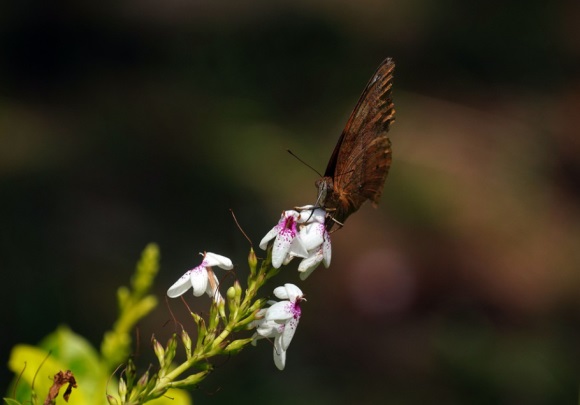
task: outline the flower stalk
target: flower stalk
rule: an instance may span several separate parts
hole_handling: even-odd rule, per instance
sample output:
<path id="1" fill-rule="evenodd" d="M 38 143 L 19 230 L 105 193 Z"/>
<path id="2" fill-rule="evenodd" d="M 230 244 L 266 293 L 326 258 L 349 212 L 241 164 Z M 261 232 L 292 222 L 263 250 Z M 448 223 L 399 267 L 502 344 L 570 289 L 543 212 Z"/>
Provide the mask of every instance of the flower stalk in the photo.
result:
<path id="1" fill-rule="evenodd" d="M 270 279 L 280 271 L 271 265 L 272 246 L 267 251 L 267 256 L 260 264 L 252 248 L 248 257 L 250 272 L 247 282 L 248 287 L 244 290 L 238 280 L 228 289 L 224 299 L 214 299 L 220 292 L 216 290 L 211 291 L 201 282 L 202 291 L 194 291 L 195 296 L 205 292 L 213 298 L 207 320 L 195 312 L 189 313 L 197 327 L 197 338 L 194 347 L 190 336 L 185 330 L 181 331 L 179 340 L 177 334 L 173 335 L 165 346 L 153 337 L 152 346 L 158 360 L 159 369 L 156 373 L 146 372 L 132 385 L 128 376 L 119 387 L 119 397 L 114 400 L 124 404 L 143 403 L 163 395 L 171 388 L 190 388 L 200 383 L 214 368 L 210 361 L 214 356 L 237 354 L 256 339 L 251 337 L 232 339 L 232 333 L 247 331 L 256 320 L 256 316 L 266 303 L 266 299 L 258 298 L 259 289 Z M 220 256 L 206 253 L 204 257 L 205 266 L 210 257 L 210 264 L 216 265 L 212 258 L 219 257 L 221 261 L 217 266 L 229 270 L 232 266 Z M 195 286 L 185 275 L 169 291 L 175 293 L 177 287 L 182 294 L 189 288 L 184 287 L 189 283 Z M 185 360 L 179 364 L 173 364 L 178 348 L 178 342 L 184 348 Z M 198 370 L 193 374 L 185 375 L 192 370 Z M 190 276 L 194 271 L 190 270 L 186 275 Z M 212 277 L 210 271 L 207 278 Z"/>
<path id="2" fill-rule="evenodd" d="M 152 347 L 158 361 L 158 368 L 148 370 L 137 379 L 133 362 L 129 363 L 119 386 L 119 397 L 108 401 L 126 404 L 143 403 L 163 395 L 171 388 L 191 388 L 199 383 L 213 371 L 212 359 L 217 356 L 237 354 L 249 344 L 255 345 L 260 338 L 274 339 L 274 363 L 279 370 L 284 369 L 288 347 L 295 333 L 301 314 L 302 291 L 292 283 L 274 289 L 274 295 L 282 301 L 269 301 L 259 297 L 259 291 L 267 281 L 279 274 L 283 265 L 288 264 L 295 256 L 302 259 L 299 268 L 303 280 L 321 263 L 328 267 L 330 260 L 330 237 L 324 225 L 325 213 L 321 208 L 306 206 L 283 212 L 279 223 L 261 240 L 260 247 L 266 251 L 266 257 L 260 261 L 252 248 L 248 254 L 249 274 L 245 290 L 237 279 L 226 291 L 225 298 L 220 294 L 219 279 L 215 272 L 219 268 L 228 271 L 234 267 L 230 258 L 217 254 L 204 251 L 201 264 L 189 270 L 168 289 L 167 295 L 172 298 L 179 297 L 191 289 L 195 298 L 206 294 L 212 299 L 207 319 L 194 312 L 190 313 L 197 328 L 197 337 L 194 345 L 190 336 L 183 328 L 178 336 L 175 332 L 164 347 L 156 338 L 152 337 Z M 178 363 L 174 362 L 179 346 L 183 346 L 186 359 Z M 237 337 L 232 335 L 246 332 L 251 329 L 255 329 L 253 336 Z"/>

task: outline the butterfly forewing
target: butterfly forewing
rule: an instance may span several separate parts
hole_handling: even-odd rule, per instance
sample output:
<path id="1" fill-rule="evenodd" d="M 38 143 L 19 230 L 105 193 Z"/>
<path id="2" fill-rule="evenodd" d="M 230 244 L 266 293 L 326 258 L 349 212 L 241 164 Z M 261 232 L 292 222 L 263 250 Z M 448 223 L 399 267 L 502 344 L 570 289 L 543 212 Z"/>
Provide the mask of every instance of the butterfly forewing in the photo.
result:
<path id="1" fill-rule="evenodd" d="M 391 98 L 391 92 L 394 64 L 391 59 L 386 59 L 381 64 L 365 88 L 346 125 L 331 156 L 325 172 L 325 177 L 318 182 L 320 193 L 324 189 L 322 205 L 329 210 L 332 218 L 326 222 L 329 230 L 335 222 L 342 223 L 369 198 L 374 204 L 378 203 L 391 162 L 391 145 L 387 135 L 390 123 L 394 121 L 395 110 Z"/>

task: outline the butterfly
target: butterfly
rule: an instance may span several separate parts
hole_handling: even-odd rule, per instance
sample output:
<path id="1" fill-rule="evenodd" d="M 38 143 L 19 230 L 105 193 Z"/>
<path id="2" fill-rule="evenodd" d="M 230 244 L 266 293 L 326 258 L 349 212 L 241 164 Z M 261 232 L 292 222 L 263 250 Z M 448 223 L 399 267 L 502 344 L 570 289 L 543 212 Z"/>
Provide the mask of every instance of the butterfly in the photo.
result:
<path id="1" fill-rule="evenodd" d="M 358 209 L 367 200 L 371 200 L 375 208 L 379 200 L 391 163 L 391 143 L 387 135 L 390 124 L 394 121 L 395 111 L 391 96 L 391 91 L 395 64 L 391 58 L 387 58 L 380 65 L 369 81 L 349 118 L 329 160 L 324 176 L 316 182 L 319 204 L 326 209 L 329 215 L 326 221 L 326 227 L 329 231 L 336 224 L 342 226 L 347 218 Z"/>

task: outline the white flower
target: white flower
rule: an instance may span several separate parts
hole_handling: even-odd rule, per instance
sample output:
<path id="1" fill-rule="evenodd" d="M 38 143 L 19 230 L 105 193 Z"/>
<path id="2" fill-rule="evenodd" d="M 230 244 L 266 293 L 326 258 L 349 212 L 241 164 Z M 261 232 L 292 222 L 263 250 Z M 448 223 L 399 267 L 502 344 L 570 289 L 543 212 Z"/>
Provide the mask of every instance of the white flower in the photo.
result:
<path id="1" fill-rule="evenodd" d="M 301 227 L 299 235 L 303 245 L 308 250 L 308 255 L 301 262 L 298 268 L 301 280 L 305 280 L 318 266 L 322 262 L 327 269 L 329 267 L 331 259 L 331 245 L 330 236 L 325 225 L 326 211 L 320 207 L 316 208 L 312 206 L 299 207 L 302 209 L 299 221 L 304 218 L 305 223 Z"/>
<path id="2" fill-rule="evenodd" d="M 298 236 L 297 221 L 300 215 L 296 210 L 288 210 L 283 213 L 277 225 L 270 230 L 261 241 L 259 245 L 261 249 L 266 250 L 269 241 L 275 238 L 272 253 L 272 264 L 274 268 L 279 268 L 283 263 L 286 264 L 294 257 L 307 257 L 308 253 L 302 242 Z"/>
<path id="3" fill-rule="evenodd" d="M 254 345 L 257 339 L 264 338 L 274 338 L 274 348 L 273 355 L 275 364 L 278 369 L 283 370 L 285 366 L 286 356 L 286 352 L 297 328 L 301 315 L 300 303 L 304 300 L 302 291 L 296 286 L 292 284 L 286 284 L 282 287 L 277 287 L 274 291 L 274 295 L 284 301 L 277 302 L 270 302 L 272 305 L 266 309 L 260 310 L 257 315 L 257 319 L 253 324 L 256 328 L 256 333 L 254 336 Z"/>
<path id="4" fill-rule="evenodd" d="M 300 273 L 300 279 L 305 280 L 318 266 L 322 262 L 327 269 L 330 265 L 331 257 L 331 246 L 330 237 L 328 233 L 324 227 L 325 233 L 323 237 L 323 243 L 314 249 L 309 250 L 309 256 L 303 259 L 299 265 L 298 270 Z"/>
<path id="5" fill-rule="evenodd" d="M 304 259 L 299 266 L 301 279 L 305 280 L 322 261 L 327 268 L 330 264 L 331 256 L 331 247 L 330 236 L 325 226 L 326 212 L 322 207 L 308 206 L 298 207 L 294 210 L 285 211 L 277 225 L 260 241 L 260 247 L 265 250 L 270 240 L 275 239 L 272 251 L 272 265 L 277 269 L 283 264 L 287 264 L 295 257 L 300 257 Z"/>
<path id="6" fill-rule="evenodd" d="M 214 298 L 216 304 L 224 300 L 218 290 L 219 282 L 210 266 L 217 266 L 223 269 L 228 270 L 232 269 L 233 265 L 230 259 L 226 257 L 217 254 L 206 252 L 205 254 L 199 253 L 204 256 L 202 263 L 198 266 L 189 270 L 175 283 L 168 289 L 167 294 L 170 298 L 175 298 L 180 296 L 186 292 L 189 288 L 193 288 L 193 295 L 197 297 L 205 293 Z"/>

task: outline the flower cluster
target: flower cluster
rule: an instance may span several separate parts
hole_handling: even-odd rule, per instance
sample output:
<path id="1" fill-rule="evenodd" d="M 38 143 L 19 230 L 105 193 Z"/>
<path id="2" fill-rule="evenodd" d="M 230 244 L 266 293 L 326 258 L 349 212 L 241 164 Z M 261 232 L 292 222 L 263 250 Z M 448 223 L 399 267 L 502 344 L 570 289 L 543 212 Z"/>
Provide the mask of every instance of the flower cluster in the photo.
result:
<path id="1" fill-rule="evenodd" d="M 262 249 L 267 250 L 272 239 L 271 256 L 271 266 L 262 266 L 261 271 L 265 271 L 261 277 L 255 275 L 255 264 L 250 260 L 251 272 L 246 295 L 251 297 L 261 285 L 283 265 L 288 264 L 293 258 L 298 257 L 302 259 L 298 267 L 301 280 L 305 279 L 322 263 L 328 268 L 331 260 L 331 247 L 330 236 L 325 225 L 326 211 L 319 207 L 308 205 L 283 212 L 279 221 L 265 236 L 259 244 Z M 264 338 L 274 339 L 274 361 L 277 368 L 283 371 L 286 360 L 286 352 L 297 328 L 301 313 L 300 303 L 304 300 L 302 291 L 293 284 L 287 284 L 274 290 L 274 295 L 283 301 L 269 301 L 270 307 L 263 308 L 264 300 L 257 300 L 253 305 L 241 300 L 241 288 L 237 282 L 237 288 L 230 288 L 227 295 L 230 312 L 229 327 L 224 327 L 224 333 L 244 327 L 257 330 L 251 339 L 231 342 L 227 347 L 230 352 L 247 343 L 256 344 L 257 340 Z M 224 300 L 219 291 L 219 282 L 211 267 L 216 266 L 226 270 L 233 269 L 231 259 L 214 253 L 206 252 L 200 265 L 187 271 L 179 280 L 168 289 L 167 295 L 172 298 L 179 297 L 192 287 L 195 297 L 208 293 L 219 309 L 218 313 L 225 320 Z M 259 278 L 260 284 L 255 283 Z"/>
<path id="2" fill-rule="evenodd" d="M 272 265 L 278 269 L 282 264 L 286 265 L 295 257 L 303 258 L 298 267 L 301 279 L 305 280 L 318 266 L 322 262 L 327 269 L 331 260 L 331 247 L 330 236 L 325 226 L 326 211 L 319 207 L 309 205 L 296 208 L 301 211 L 288 210 L 283 213 L 279 221 L 266 235 L 260 242 L 260 248 L 266 249 L 269 242 L 274 239 L 272 254 Z"/>
<path id="3" fill-rule="evenodd" d="M 256 328 L 252 343 L 255 345 L 257 340 L 263 338 L 274 338 L 274 362 L 278 369 L 283 370 L 285 366 L 286 356 L 286 352 L 297 328 L 301 313 L 300 303 L 304 300 L 302 292 L 298 287 L 292 284 L 286 284 L 282 287 L 277 287 L 274 291 L 274 295 L 283 301 L 276 302 L 272 301 L 267 302 L 272 305 L 266 309 L 262 309 L 256 314 L 256 319 L 251 326 Z"/>

